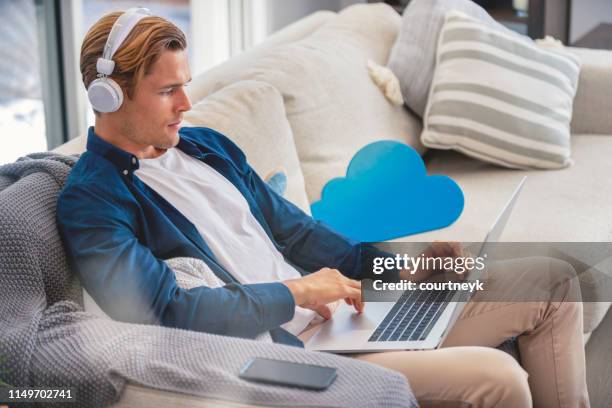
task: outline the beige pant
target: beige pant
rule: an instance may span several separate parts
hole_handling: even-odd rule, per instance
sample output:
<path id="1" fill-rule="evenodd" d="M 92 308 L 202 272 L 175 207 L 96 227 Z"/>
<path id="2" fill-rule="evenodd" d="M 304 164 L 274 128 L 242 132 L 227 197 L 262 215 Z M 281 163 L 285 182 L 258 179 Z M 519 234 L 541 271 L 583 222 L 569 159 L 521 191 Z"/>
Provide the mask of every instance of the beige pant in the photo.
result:
<path id="1" fill-rule="evenodd" d="M 519 300 L 513 301 L 478 301 L 478 293 L 466 306 L 440 349 L 421 351 L 404 351 L 360 354 L 353 357 L 401 372 L 407 377 L 421 407 L 589 407 L 586 383 L 583 338 L 583 317 L 578 282 L 573 268 L 566 262 L 544 257 L 533 257 L 493 263 L 485 275 L 486 287 L 509 288 L 509 276 L 515 283 L 526 276 L 539 277 L 534 284 L 543 293 L 532 301 Z M 509 338 L 517 336 L 522 367 L 512 356 L 495 348 Z M 304 341 L 317 330 L 316 325 L 303 332 L 299 337 Z M 507 279 L 494 279 L 502 275 Z"/>

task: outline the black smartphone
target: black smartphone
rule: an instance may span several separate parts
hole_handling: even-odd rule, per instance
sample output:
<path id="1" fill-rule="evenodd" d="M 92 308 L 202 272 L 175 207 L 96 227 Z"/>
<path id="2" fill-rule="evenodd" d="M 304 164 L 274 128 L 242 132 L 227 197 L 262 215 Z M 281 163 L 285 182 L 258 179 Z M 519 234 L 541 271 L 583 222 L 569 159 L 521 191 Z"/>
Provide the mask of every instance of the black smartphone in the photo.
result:
<path id="1" fill-rule="evenodd" d="M 239 377 L 247 380 L 272 384 L 305 388 L 315 390 L 323 390 L 329 387 L 335 379 L 337 374 L 335 368 L 315 365 L 296 363 L 284 361 L 260 358 L 252 358 L 241 370 Z"/>

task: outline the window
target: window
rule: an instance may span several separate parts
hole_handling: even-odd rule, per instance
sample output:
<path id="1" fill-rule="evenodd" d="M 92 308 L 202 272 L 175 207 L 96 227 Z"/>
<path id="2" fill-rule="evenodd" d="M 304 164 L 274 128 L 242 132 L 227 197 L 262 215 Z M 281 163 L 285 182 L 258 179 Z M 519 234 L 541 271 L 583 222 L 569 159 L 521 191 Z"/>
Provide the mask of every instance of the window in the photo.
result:
<path id="1" fill-rule="evenodd" d="M 0 164 L 11 162 L 28 153 L 52 149 L 69 140 L 85 133 L 88 126 L 94 124 L 94 115 L 88 101 L 79 70 L 80 47 L 84 36 L 93 23 L 104 14 L 137 6 L 149 8 L 152 12 L 173 22 L 186 34 L 192 77 L 197 75 L 263 40 L 267 34 L 267 0 L 0 0 L 0 134 L 4 142 L 0 154 Z"/>
<path id="2" fill-rule="evenodd" d="M 41 82 L 38 33 L 39 33 L 34 0 L 2 0 L 0 5 L 0 133 L 2 140 L 2 149 L 0 149 L 0 164 L 11 162 L 30 152 L 47 150 L 45 115 Z"/>

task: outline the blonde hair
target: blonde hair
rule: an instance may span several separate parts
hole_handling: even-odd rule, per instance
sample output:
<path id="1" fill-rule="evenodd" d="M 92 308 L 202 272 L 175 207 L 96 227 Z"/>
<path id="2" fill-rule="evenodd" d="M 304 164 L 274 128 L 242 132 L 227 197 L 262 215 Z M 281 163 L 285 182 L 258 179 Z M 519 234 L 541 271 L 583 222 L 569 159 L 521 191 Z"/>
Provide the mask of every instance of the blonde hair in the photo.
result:
<path id="1" fill-rule="evenodd" d="M 149 16 L 140 20 L 120 46 L 112 58 L 115 62 L 114 72 L 109 76 L 117 82 L 130 99 L 133 97 L 135 87 L 144 76 L 150 73 L 152 67 L 164 50 L 184 50 L 187 46 L 185 35 L 179 28 L 169 21 L 157 16 Z M 83 82 L 87 90 L 92 81 L 96 79 L 98 74 L 96 68 L 97 59 L 102 56 L 103 50 L 108 36 L 114 23 L 123 12 L 121 11 L 108 14 L 100 18 L 88 31 L 81 46 L 80 67 Z"/>

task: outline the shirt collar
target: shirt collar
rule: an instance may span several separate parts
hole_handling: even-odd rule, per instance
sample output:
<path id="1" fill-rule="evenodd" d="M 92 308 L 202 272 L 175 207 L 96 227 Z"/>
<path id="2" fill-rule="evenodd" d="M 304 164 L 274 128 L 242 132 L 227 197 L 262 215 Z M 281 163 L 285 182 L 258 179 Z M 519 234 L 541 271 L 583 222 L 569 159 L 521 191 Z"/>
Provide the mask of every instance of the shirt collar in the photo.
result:
<path id="1" fill-rule="evenodd" d="M 125 151 L 104 140 L 94 132 L 94 128 L 93 126 L 88 129 L 87 150 L 97 154 L 105 158 L 115 165 L 123 175 L 128 175 L 139 168 L 139 159 L 133 154 Z"/>
<path id="2" fill-rule="evenodd" d="M 96 134 L 93 126 L 88 129 L 87 150 L 97 154 L 105 158 L 115 165 L 115 166 L 122 174 L 126 176 L 131 174 L 139 168 L 139 160 L 134 154 L 127 152 L 104 140 Z M 176 147 L 185 153 L 191 156 L 201 160 L 211 155 L 218 156 L 220 154 L 205 146 L 198 146 L 193 141 L 179 133 L 179 141 Z"/>
<path id="3" fill-rule="evenodd" d="M 204 149 L 205 151 L 203 154 L 194 143 L 184 138 L 179 134 L 179 141 L 176 147 L 185 153 L 189 155 L 200 159 L 206 156 L 210 153 L 208 149 Z"/>

